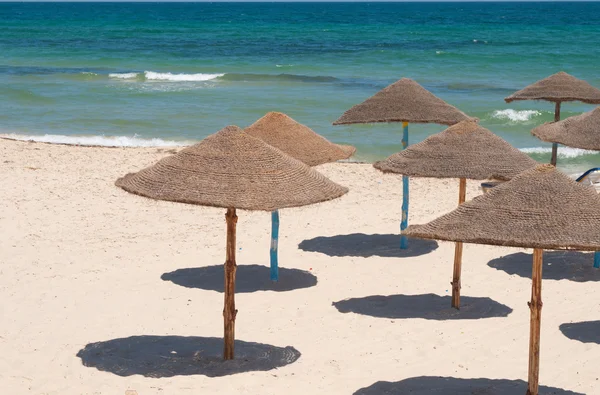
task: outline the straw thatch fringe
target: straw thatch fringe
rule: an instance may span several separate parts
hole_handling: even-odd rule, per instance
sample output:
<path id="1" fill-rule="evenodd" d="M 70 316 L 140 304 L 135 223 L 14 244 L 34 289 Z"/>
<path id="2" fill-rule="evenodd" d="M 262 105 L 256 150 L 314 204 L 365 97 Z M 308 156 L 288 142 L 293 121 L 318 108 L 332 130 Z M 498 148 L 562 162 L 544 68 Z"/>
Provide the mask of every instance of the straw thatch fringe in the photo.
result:
<path id="1" fill-rule="evenodd" d="M 161 160 L 152 166 L 117 180 L 115 184 L 129 192 L 155 199 L 218 207 L 271 211 L 282 208 L 301 206 L 334 199 L 346 193 L 348 189 L 333 182 L 306 165 L 258 139 L 253 137 L 236 126 L 229 126 L 215 134 L 209 136 L 199 143 Z"/>
<path id="2" fill-rule="evenodd" d="M 579 79 L 564 72 L 559 72 L 526 87 L 505 98 L 506 103 L 518 100 L 544 100 L 553 102 L 576 101 L 580 101 L 592 104 L 600 104 L 600 90 L 594 87 L 585 81 Z"/>
<path id="3" fill-rule="evenodd" d="M 412 237 L 493 245 L 545 249 L 600 250 L 600 197 L 593 188 L 576 182 L 550 165 L 540 165 L 534 169 L 528 170 L 509 181 L 493 188 L 489 192 L 461 205 L 453 211 L 424 225 L 412 225 L 402 233 Z"/>
<path id="4" fill-rule="evenodd" d="M 390 85 L 363 102 L 354 106 L 344 113 L 339 119 L 335 121 L 333 125 L 364 123 L 380 123 L 399 122 L 422 123 L 435 123 L 447 125 L 452 125 L 461 121 L 474 119 L 437 97 L 414 81 L 406 78 L 402 79 Z"/>
<path id="5" fill-rule="evenodd" d="M 530 132 L 543 141 L 562 144 L 571 147 L 592 150 L 600 150 L 600 106 L 592 111 L 584 113 L 580 115 L 571 117 L 559 122 L 546 123 L 535 128 Z"/>
<path id="6" fill-rule="evenodd" d="M 374 167 L 384 172 L 399 173 L 407 176 L 441 178 L 462 178 L 479 180 L 492 178 L 502 180 L 507 180 L 520 173 L 537 165 L 538 163 L 487 129 L 472 121 L 463 121 L 437 134 L 430 136 L 425 140 L 374 164 Z"/>
<path id="7" fill-rule="evenodd" d="M 345 145 L 343 146 L 335 144 L 316 133 L 308 127 L 297 122 L 285 114 L 276 112 L 270 112 L 244 130 L 248 133 L 279 149 L 285 153 L 305 163 L 310 166 L 315 166 L 321 164 L 349 158 L 356 150 L 354 147 Z"/>

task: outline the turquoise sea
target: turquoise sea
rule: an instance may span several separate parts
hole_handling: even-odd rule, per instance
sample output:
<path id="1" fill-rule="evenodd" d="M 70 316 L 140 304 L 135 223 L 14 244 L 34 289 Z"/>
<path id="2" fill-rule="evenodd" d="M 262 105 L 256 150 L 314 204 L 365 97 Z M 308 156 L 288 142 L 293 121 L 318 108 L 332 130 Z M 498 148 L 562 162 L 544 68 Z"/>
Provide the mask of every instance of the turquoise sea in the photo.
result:
<path id="1" fill-rule="evenodd" d="M 600 3 L 443 3 L 0 3 L 0 135 L 57 142 L 117 145 L 177 145 L 199 140 L 229 124 L 245 127 L 269 111 L 282 111 L 335 142 L 356 145 L 356 159 L 370 161 L 400 150 L 401 125 L 331 126 L 332 122 L 347 109 L 403 76 L 414 79 L 441 98 L 480 119 L 482 124 L 539 160 L 548 161 L 550 146 L 529 135 L 531 128 L 553 118 L 553 104 L 542 102 L 504 103 L 503 97 L 535 81 L 562 70 L 600 87 Z M 600 155 L 568 148 L 560 150 L 559 163 L 567 171 L 577 171 L 600 164 Z M 437 125 L 411 125 L 411 144 L 444 129 Z M 563 104 L 563 118 L 590 110 L 590 106 L 574 103 Z"/>

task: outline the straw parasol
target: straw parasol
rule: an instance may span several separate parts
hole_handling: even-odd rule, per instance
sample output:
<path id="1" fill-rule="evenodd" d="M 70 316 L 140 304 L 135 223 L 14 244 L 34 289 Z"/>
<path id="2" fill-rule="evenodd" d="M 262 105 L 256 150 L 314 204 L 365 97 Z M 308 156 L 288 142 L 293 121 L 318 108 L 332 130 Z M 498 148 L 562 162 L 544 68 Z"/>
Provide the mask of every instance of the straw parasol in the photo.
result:
<path id="1" fill-rule="evenodd" d="M 562 102 L 571 101 L 579 101 L 590 104 L 600 104 L 600 90 L 594 87 L 585 81 L 576 78 L 564 72 L 559 72 L 530 85 L 523 89 L 505 98 L 506 103 L 519 100 L 543 100 L 555 103 L 555 122 L 560 121 L 560 111 Z M 556 166 L 557 158 L 557 142 L 553 142 L 552 151 L 551 164 Z"/>
<path id="2" fill-rule="evenodd" d="M 508 180 L 525 170 L 535 167 L 538 163 L 492 132 L 473 121 L 462 121 L 437 134 L 430 136 L 422 142 L 412 146 L 381 161 L 375 163 L 374 167 L 386 173 L 397 173 L 406 176 L 440 178 L 460 178 L 459 205 L 465 201 L 466 193 L 466 179 L 483 180 L 487 179 Z M 460 299 L 462 254 L 463 247 L 461 242 L 456 242 L 452 286 L 452 307 L 460 308 Z"/>
<path id="3" fill-rule="evenodd" d="M 551 123 L 546 123 L 533 129 L 531 133 L 535 136 L 544 141 L 561 144 L 572 147 L 577 148 L 600 151 L 600 106 L 592 111 L 576 116 L 570 117 L 562 121 Z M 594 253 L 594 267 L 600 268 L 600 252 Z"/>
<path id="4" fill-rule="evenodd" d="M 277 112 L 270 112 L 245 129 L 247 133 L 262 140 L 268 144 L 301 161 L 308 165 L 313 166 L 348 158 L 354 154 L 356 148 L 351 146 L 334 144 L 305 125 L 301 124 L 285 114 Z M 271 277 L 272 281 L 278 281 L 278 264 L 277 259 L 279 224 L 279 211 L 272 211 L 272 234 L 270 252 Z"/>
<path id="5" fill-rule="evenodd" d="M 116 185 L 129 192 L 154 199 L 193 204 L 226 208 L 227 241 L 225 272 L 224 343 L 224 359 L 234 359 L 234 325 L 237 312 L 234 300 L 236 267 L 235 254 L 236 224 L 237 220 L 236 209 L 272 211 L 280 208 L 301 206 L 338 198 L 347 192 L 347 188 L 337 185 L 301 162 L 285 154 L 279 150 L 248 134 L 236 126 L 229 126 L 198 143 L 160 161 L 155 164 L 136 173 L 126 175 L 116 181 Z"/>
<path id="6" fill-rule="evenodd" d="M 348 145 L 338 145 L 333 143 L 316 133 L 308 127 L 295 121 L 295 120 L 285 114 L 277 112 L 269 112 L 253 124 L 245 129 L 246 132 L 262 140 L 310 166 L 314 166 L 343 159 L 349 158 L 356 150 L 356 148 Z"/>
<path id="7" fill-rule="evenodd" d="M 354 106 L 344 113 L 333 125 L 368 123 L 379 123 L 402 122 L 403 126 L 402 144 L 404 149 L 408 146 L 408 123 L 436 123 L 446 125 L 452 125 L 465 120 L 475 120 L 431 93 L 416 82 L 407 78 L 403 78 L 385 88 L 363 102 Z M 403 180 L 403 196 L 401 230 L 405 229 L 408 225 L 409 191 L 409 179 L 405 176 Z M 401 236 L 401 248 L 407 248 L 407 237 Z"/>
<path id="8" fill-rule="evenodd" d="M 546 123 L 535 128 L 531 132 L 533 135 L 546 142 L 559 143 L 566 146 L 577 148 L 600 151 L 600 106 L 592 111 L 568 118 L 558 122 Z"/>
<path id="9" fill-rule="evenodd" d="M 530 333 L 528 388 L 527 394 L 538 395 L 539 369 L 540 321 L 542 304 L 541 293 L 543 249 L 567 249 L 600 251 L 600 198 L 593 188 L 578 183 L 560 172 L 553 165 L 542 165 L 524 172 L 507 182 L 493 188 L 487 193 L 461 205 L 453 211 L 427 224 L 410 226 L 404 233 L 409 236 L 421 238 L 529 248 L 534 248 L 532 274 L 532 296 L 529 304 L 531 312 Z"/>

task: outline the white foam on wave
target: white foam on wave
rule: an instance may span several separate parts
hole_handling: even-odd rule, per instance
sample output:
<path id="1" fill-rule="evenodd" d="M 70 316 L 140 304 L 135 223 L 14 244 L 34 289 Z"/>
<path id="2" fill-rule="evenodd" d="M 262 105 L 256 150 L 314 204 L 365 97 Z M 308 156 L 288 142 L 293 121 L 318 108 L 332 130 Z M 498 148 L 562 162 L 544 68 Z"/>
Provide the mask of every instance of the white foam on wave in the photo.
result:
<path id="1" fill-rule="evenodd" d="M 503 119 L 507 119 L 511 121 L 518 122 L 522 122 L 530 120 L 532 117 L 541 115 L 541 112 L 536 110 L 522 110 L 506 109 L 504 110 L 497 110 L 492 113 L 492 118 Z"/>
<path id="2" fill-rule="evenodd" d="M 135 73 L 131 72 L 133 73 L 111 73 L 109 74 L 109 78 L 126 79 L 132 79 L 137 78 L 138 74 L 139 73 Z"/>
<path id="3" fill-rule="evenodd" d="M 591 155 L 598 154 L 598 151 L 587 150 L 569 147 L 559 146 L 557 156 L 564 158 L 574 158 L 586 155 Z M 552 148 L 548 147 L 532 147 L 530 148 L 524 148 L 520 149 L 522 152 L 530 154 L 546 154 L 552 152 Z"/>
<path id="4" fill-rule="evenodd" d="M 181 141 L 165 140 L 158 138 L 145 139 L 137 136 L 139 135 L 129 136 L 77 136 L 55 135 L 48 134 L 44 135 L 24 135 L 12 133 L 8 134 L 0 134 L 0 137 L 5 138 L 22 141 L 32 141 L 59 144 L 114 147 L 178 147 L 193 144 L 193 142 L 187 141 Z"/>
<path id="5" fill-rule="evenodd" d="M 207 81 L 224 76 L 224 74 L 206 74 L 202 73 L 190 74 L 183 74 L 161 73 L 149 71 L 145 71 L 144 73 L 146 80 L 167 81 L 174 81 L 178 82 L 191 81 Z"/>

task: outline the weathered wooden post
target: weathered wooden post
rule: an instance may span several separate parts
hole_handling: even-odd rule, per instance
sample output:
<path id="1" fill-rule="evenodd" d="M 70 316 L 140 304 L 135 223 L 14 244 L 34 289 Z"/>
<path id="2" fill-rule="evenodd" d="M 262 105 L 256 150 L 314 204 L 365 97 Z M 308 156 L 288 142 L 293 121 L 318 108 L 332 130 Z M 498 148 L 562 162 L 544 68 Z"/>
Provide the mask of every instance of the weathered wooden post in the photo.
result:
<path id="1" fill-rule="evenodd" d="M 462 253 L 463 249 L 463 242 L 455 242 L 455 252 L 453 273 L 452 290 L 452 297 L 451 306 L 457 309 L 460 309 L 460 300 L 461 278 Z M 466 178 L 460 178 L 459 195 L 459 205 L 465 202 L 466 198 Z"/>
<path id="2" fill-rule="evenodd" d="M 408 226 L 409 204 L 409 176 L 402 176 L 403 188 L 403 195 L 402 212 L 401 225 L 400 227 L 401 231 L 405 230 Z M 402 144 L 404 150 L 408 147 L 408 122 L 403 122 L 403 131 Z M 406 236 L 402 235 L 400 242 L 400 248 L 404 249 L 408 248 L 408 240 Z"/>
<path id="3" fill-rule="evenodd" d="M 237 217 L 235 208 L 228 208 L 226 214 L 227 232 L 226 261 L 224 267 L 225 276 L 224 279 L 224 308 L 223 312 L 224 320 L 224 353 L 223 358 L 226 360 L 234 359 L 235 322 L 237 311 L 235 307 L 235 283 L 237 266 L 235 257 L 236 235 L 236 229 Z"/>
<path id="4" fill-rule="evenodd" d="M 270 251 L 270 279 L 273 281 L 278 281 L 278 244 L 279 222 L 279 214 L 278 210 L 272 211 L 272 231 Z"/>
<path id="5" fill-rule="evenodd" d="M 531 312 L 530 321 L 530 334 L 529 357 L 528 389 L 526 395 L 538 395 L 539 379 L 540 338 L 541 313 L 542 305 L 541 291 L 542 279 L 543 253 L 543 249 L 534 249 L 532 271 L 532 289 L 531 300 L 528 304 Z"/>

